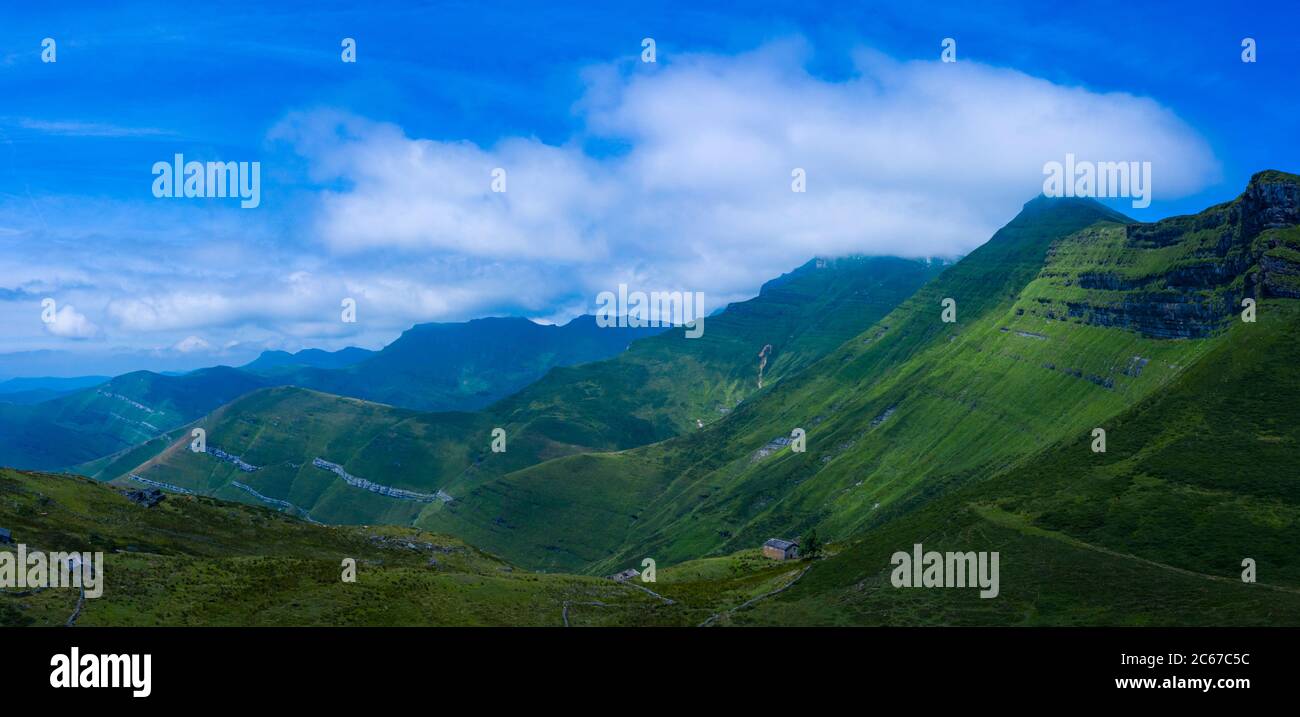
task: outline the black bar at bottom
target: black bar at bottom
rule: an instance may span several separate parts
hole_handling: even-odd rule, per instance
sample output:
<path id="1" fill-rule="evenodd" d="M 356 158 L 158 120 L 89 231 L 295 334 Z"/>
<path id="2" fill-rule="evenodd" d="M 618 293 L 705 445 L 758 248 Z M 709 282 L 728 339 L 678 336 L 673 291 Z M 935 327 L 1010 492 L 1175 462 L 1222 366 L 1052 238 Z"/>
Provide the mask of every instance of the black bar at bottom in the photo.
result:
<path id="1" fill-rule="evenodd" d="M 1000 695 L 1018 701 L 1036 695 L 1067 705 L 1073 699 L 1248 699 L 1292 694 L 1300 682 L 1295 651 L 1300 629 L 1042 628 L 1000 629 L 942 628 L 681 630 L 677 629 L 556 629 L 152 628 L 148 629 L 0 629 L 0 687 L 6 697 L 29 696 L 51 707 L 72 701 L 210 705 L 251 700 L 303 704 L 390 699 L 401 693 L 474 694 L 493 702 L 536 698 L 671 704 L 703 689 L 725 704 L 780 701 L 784 688 L 815 688 L 824 698 L 873 699 L 885 695 L 903 695 L 919 706 L 957 702 L 991 705 Z M 136 698 L 128 688 L 52 687 L 53 656 L 70 654 L 74 646 L 80 655 L 150 654 L 150 696 Z"/>

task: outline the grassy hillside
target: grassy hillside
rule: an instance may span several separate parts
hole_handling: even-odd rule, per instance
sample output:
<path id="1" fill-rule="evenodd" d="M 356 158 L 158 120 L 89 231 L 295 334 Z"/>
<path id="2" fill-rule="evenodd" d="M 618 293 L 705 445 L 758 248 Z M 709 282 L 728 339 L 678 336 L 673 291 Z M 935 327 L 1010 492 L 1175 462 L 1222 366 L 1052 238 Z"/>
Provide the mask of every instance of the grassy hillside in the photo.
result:
<path id="1" fill-rule="evenodd" d="M 160 454 L 128 472 L 224 499 L 267 503 L 233 484 L 240 481 L 264 496 L 289 502 L 307 512 L 316 521 L 335 523 L 411 523 L 422 510 L 443 504 L 399 500 L 349 486 L 335 474 L 312 465 L 316 457 L 345 466 L 353 475 L 392 487 L 425 493 L 452 488 L 452 482 L 489 447 L 491 426 L 475 414 L 428 414 L 291 387 L 279 387 L 250 394 L 196 423 L 206 429 L 207 446 L 238 456 L 259 470 L 248 473 L 212 454 L 191 452 L 189 434 L 183 434 Z M 482 439 L 472 446 L 469 440 L 473 435 Z M 131 482 L 118 475 L 119 485 Z"/>
<path id="2" fill-rule="evenodd" d="M 1080 474 L 1055 476 L 1051 461 L 1016 478 L 971 485 L 851 543 L 832 546 L 826 560 L 777 563 L 753 551 L 658 566 L 658 582 L 621 584 L 599 577 L 526 572 L 452 538 L 396 526 L 317 526 L 265 509 L 196 496 L 171 496 L 153 509 L 136 505 L 108 486 L 85 478 L 0 470 L 0 523 L 31 549 L 105 551 L 104 596 L 85 602 L 75 624 L 82 626 L 219 625 L 503 625 L 564 626 L 829 624 L 834 625 L 1034 624 L 1213 625 L 1300 624 L 1300 598 L 1295 569 L 1260 557 L 1261 583 L 1246 586 L 1214 555 L 1182 568 L 1123 552 L 1123 540 L 1089 543 L 1072 534 L 1045 527 L 1040 510 L 1056 490 L 1076 486 Z M 888 555 L 919 540 L 930 550 L 1000 550 L 1000 598 L 982 601 L 972 589 L 899 590 L 888 584 Z M 77 593 L 62 588 L 31 592 L 0 589 L 0 626 L 63 626 L 77 607 Z M 1229 554 L 1259 538 L 1230 531 L 1221 542 Z M 1170 407 L 1155 403 L 1130 418 L 1159 422 Z M 343 558 L 357 560 L 357 583 L 341 582 Z M 1060 447 L 1061 456 L 1088 450 L 1081 444 Z M 1092 499 L 1114 493 L 1103 479 Z M 1205 527 L 1231 529 L 1232 518 Z M 1277 536 L 1295 527 L 1275 524 Z M 1114 455 L 1117 464 L 1133 457 Z"/>
<path id="3" fill-rule="evenodd" d="M 1232 324 L 1229 337 L 1165 390 L 1107 422 L 1107 452 L 1092 453 L 1089 437 L 1065 442 L 1006 474 L 968 484 L 914 513 L 882 525 L 825 562 L 792 589 L 737 618 L 741 624 L 1091 624 L 1172 625 L 1201 624 L 1300 625 L 1300 484 L 1292 468 L 1300 458 L 1300 366 L 1300 309 L 1293 301 L 1263 301 L 1257 324 Z M 889 583 L 889 555 L 921 541 L 927 550 L 1000 551 L 1001 597 L 982 601 L 972 590 L 899 590 Z M 1246 557 L 1257 561 L 1257 583 L 1245 585 L 1240 578 Z"/>
<path id="4" fill-rule="evenodd" d="M 660 570 L 654 595 L 636 586 L 596 577 L 527 573 L 451 538 L 399 527 L 324 527 L 297 520 L 269 510 L 194 496 L 170 496 L 155 508 L 142 508 L 108 486 L 80 477 L 24 473 L 0 469 L 0 524 L 32 550 L 105 551 L 103 597 L 86 601 L 75 623 L 80 626 L 221 625 L 521 625 L 546 626 L 643 625 L 693 625 L 787 583 L 799 567 L 768 562 L 752 554 Z M 64 588 L 32 592 L 0 589 L 0 626 L 64 625 L 76 608 L 78 593 Z M 343 558 L 357 561 L 356 583 L 341 581 Z"/>

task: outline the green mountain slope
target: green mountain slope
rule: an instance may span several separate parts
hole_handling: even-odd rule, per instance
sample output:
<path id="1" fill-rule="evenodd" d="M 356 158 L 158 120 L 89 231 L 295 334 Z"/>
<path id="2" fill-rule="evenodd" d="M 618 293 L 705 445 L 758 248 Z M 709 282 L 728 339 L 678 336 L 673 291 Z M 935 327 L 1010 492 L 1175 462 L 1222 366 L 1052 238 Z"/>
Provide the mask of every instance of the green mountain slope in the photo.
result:
<path id="1" fill-rule="evenodd" d="M 237 480 L 270 497 L 287 501 L 325 522 L 413 522 L 447 507 L 442 500 L 425 503 L 398 500 L 351 487 L 311 464 L 315 457 L 343 465 L 350 473 L 375 483 L 427 493 L 441 491 L 454 498 L 482 484 L 484 479 L 575 452 L 639 445 L 696 429 L 696 419 L 715 421 L 743 397 L 758 391 L 759 350 L 770 344 L 764 374 L 767 385 L 812 362 L 885 313 L 942 267 L 938 263 L 884 258 L 853 258 L 810 263 L 765 286 L 759 296 L 707 319 L 703 336 L 690 340 L 678 329 L 636 342 L 616 359 L 551 371 L 544 379 L 483 412 L 424 414 L 297 389 L 279 389 L 255 393 L 198 422 L 208 433 L 208 443 L 263 469 L 246 475 L 233 464 L 187 450 L 188 437 L 150 461 L 163 446 L 156 444 L 152 453 L 135 453 L 142 466 L 122 461 L 90 471 L 112 479 L 132 472 L 178 486 L 236 499 L 250 499 L 231 483 Z M 493 428 L 506 430 L 507 451 L 490 452 Z"/>
<path id="2" fill-rule="evenodd" d="M 1300 458 L 1300 307 L 1288 299 L 1262 301 L 1257 324 L 1233 323 L 1226 339 L 1160 393 L 1106 422 L 1107 452 L 1092 453 L 1090 436 L 1064 442 L 1009 473 L 970 483 L 914 513 L 880 526 L 821 565 L 796 587 L 736 619 L 739 624 L 1115 624 L 1152 625 L 1219 624 L 1290 625 L 1300 624 L 1300 485 L 1292 468 Z M 891 586 L 889 556 L 918 542 L 936 551 L 1000 551 L 1001 596 L 985 601 L 969 590 L 907 590 Z M 1242 583 L 1243 559 L 1255 560 L 1257 583 Z"/>
<path id="3" fill-rule="evenodd" d="M 558 444 L 610 450 L 639 446 L 694 431 L 725 416 L 762 386 L 770 386 L 816 361 L 889 312 L 947 265 L 940 262 L 924 262 L 885 257 L 851 257 L 814 260 L 764 285 L 755 299 L 732 304 L 723 312 L 706 320 L 704 335 L 688 340 L 681 329 L 638 343 L 613 360 L 552 372 L 535 384 L 492 407 L 489 412 L 513 434 L 540 436 Z"/>
<path id="4" fill-rule="evenodd" d="M 860 434 L 879 418 L 887 426 L 901 390 L 879 398 L 886 386 L 909 386 L 924 369 L 906 366 L 926 351 L 952 351 L 951 337 L 1009 303 L 1038 272 L 1052 242 L 1099 221 L 1122 218 L 1093 202 L 1037 200 L 1028 204 L 1022 213 L 980 248 L 938 276 L 892 312 L 814 364 L 739 408 L 729 419 L 688 437 L 639 451 L 547 463 L 485 484 L 428 522 L 510 554 L 525 564 L 564 569 L 599 569 L 631 558 L 618 549 L 666 551 L 666 559 L 756 545 L 790 518 L 777 512 L 777 501 L 801 492 L 806 505 L 784 507 L 803 512 L 801 522 L 810 523 L 826 511 L 824 490 L 839 492 L 859 481 L 845 456 L 833 468 L 828 461 L 859 445 Z M 849 483 L 807 494 L 806 475 L 782 475 L 789 449 L 762 459 L 755 458 L 772 440 L 790 436 L 794 427 L 807 430 L 811 473 L 829 467 Z M 940 322 L 941 301 L 948 296 L 958 299 L 958 324 Z M 555 503 L 552 522 L 514 518 Z M 846 512 L 865 519 L 877 498 L 864 505 L 846 506 Z M 581 525 L 597 519 L 587 530 L 566 531 L 559 526 Z M 867 490 L 839 496 L 867 501 Z M 894 441 L 879 441 L 879 449 L 894 449 Z M 750 535 L 739 529 L 753 521 Z"/>
<path id="5" fill-rule="evenodd" d="M 753 547 L 772 535 L 795 536 L 815 527 L 825 536 L 844 538 L 886 523 L 967 481 L 1007 471 L 1050 445 L 1079 437 L 1160 390 L 1202 356 L 1230 339 L 1223 328 L 1237 313 L 1241 298 L 1286 283 L 1298 265 L 1284 261 L 1296 220 L 1297 179 L 1291 175 L 1264 173 L 1234 202 L 1151 225 L 1124 224 L 1092 202 L 1036 200 L 1004 230 L 861 336 L 737 410 L 728 420 L 696 434 L 635 451 L 557 460 L 486 482 L 420 525 L 460 536 L 528 566 L 597 572 L 643 555 L 671 561 Z M 807 451 L 799 454 L 771 442 L 798 428 L 807 430 Z M 957 322 L 941 321 L 942 298 L 957 301 Z"/>

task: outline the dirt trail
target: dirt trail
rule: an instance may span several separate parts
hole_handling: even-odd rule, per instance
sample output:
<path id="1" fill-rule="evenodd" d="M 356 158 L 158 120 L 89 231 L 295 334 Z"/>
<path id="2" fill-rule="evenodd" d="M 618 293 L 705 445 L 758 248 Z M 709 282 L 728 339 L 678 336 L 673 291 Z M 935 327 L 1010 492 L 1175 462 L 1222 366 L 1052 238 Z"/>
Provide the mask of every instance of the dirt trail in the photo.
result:
<path id="1" fill-rule="evenodd" d="M 669 605 L 675 604 L 675 601 L 659 594 L 647 588 L 642 585 L 630 582 L 624 583 L 625 584 L 635 588 L 637 588 L 663 601 Z"/>
<path id="2" fill-rule="evenodd" d="M 754 597 L 738 606 L 715 614 L 711 616 L 697 627 L 707 627 L 721 617 L 725 615 L 729 615 L 749 607 L 762 600 L 778 594 L 790 588 L 796 583 L 811 569 L 812 565 L 810 564 L 803 569 L 796 577 L 781 587 L 767 593 Z"/>
<path id="3" fill-rule="evenodd" d="M 564 609 L 560 613 L 560 617 L 564 618 L 564 626 L 568 628 L 568 613 L 569 605 L 593 605 L 600 608 L 606 608 L 609 606 L 599 601 L 589 601 L 589 603 L 578 603 L 572 600 L 564 600 Z M 664 601 L 664 604 L 671 605 L 677 604 L 677 601 L 659 594 L 648 587 L 638 585 L 632 582 L 623 582 L 618 584 L 636 588 L 639 590 L 647 592 L 652 596 Z"/>
<path id="4" fill-rule="evenodd" d="M 64 625 L 70 627 L 74 626 L 81 613 L 85 603 L 85 590 L 83 586 L 80 591 L 79 599 L 73 612 Z"/>
<path id="5" fill-rule="evenodd" d="M 606 604 L 598 601 L 584 602 L 580 602 L 564 601 L 562 612 L 563 626 L 567 628 L 570 626 L 568 616 L 570 606 L 575 604 L 578 605 L 585 605 L 605 607 Z"/>

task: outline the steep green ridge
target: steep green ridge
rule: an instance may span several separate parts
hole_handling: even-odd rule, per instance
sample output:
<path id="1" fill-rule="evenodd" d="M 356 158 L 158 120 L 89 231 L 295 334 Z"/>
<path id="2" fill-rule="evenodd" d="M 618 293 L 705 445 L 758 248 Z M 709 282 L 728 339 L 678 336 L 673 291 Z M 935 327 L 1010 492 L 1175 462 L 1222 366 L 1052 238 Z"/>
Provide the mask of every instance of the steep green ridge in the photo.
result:
<path id="1" fill-rule="evenodd" d="M 654 595 L 634 586 L 602 578 L 528 573 L 451 538 L 398 527 L 320 527 L 265 509 L 201 497 L 172 495 L 150 509 L 128 501 L 120 492 L 88 478 L 0 470 L 0 523 L 32 551 L 104 551 L 103 596 L 86 600 L 76 621 L 77 626 L 226 625 L 532 625 L 537 626 L 692 625 L 788 583 L 800 566 L 775 564 L 750 553 L 660 569 Z M 78 592 L 66 588 L 34 592 L 5 589 L 0 590 L 0 626 L 63 626 L 76 609 Z M 356 583 L 342 583 L 342 560 L 356 560 Z"/>
<path id="2" fill-rule="evenodd" d="M 1092 202 L 1037 200 L 996 236 L 869 330 L 811 367 L 745 404 L 726 421 L 689 436 L 634 451 L 560 459 L 486 482 L 419 525 L 458 535 L 528 566 L 597 572 L 647 554 L 667 562 L 750 547 L 773 535 L 794 536 L 816 527 L 823 536 L 842 539 L 887 522 L 970 480 L 1012 469 L 1043 448 L 1079 437 L 1159 390 L 1205 354 L 1231 339 L 1223 330 L 1242 300 L 1293 275 L 1300 264 L 1267 264 L 1284 250 L 1297 222 L 1300 184 L 1293 175 L 1263 173 L 1234 202 L 1151 225 L 1124 224 Z M 766 445 L 799 427 L 807 431 L 807 453 Z M 942 323 L 940 301 L 951 296 L 957 303 L 957 323 Z"/>
<path id="3" fill-rule="evenodd" d="M 740 624 L 1109 624 L 1158 625 L 1215 624 L 1300 625 L 1300 482 L 1294 473 L 1300 451 L 1300 308 L 1291 300 L 1265 300 L 1260 305 L 1257 323 L 1233 323 L 1228 337 L 1164 390 L 1107 422 L 1107 452 L 1092 453 L 1090 436 L 1064 442 L 1007 474 L 969 484 L 919 510 L 873 530 L 819 566 L 794 588 L 735 619 Z M 918 542 L 935 551 L 1000 551 L 1001 596 L 985 601 L 970 590 L 895 589 L 889 581 L 889 556 Z M 1256 561 L 1256 584 L 1241 581 L 1245 558 Z"/>
<path id="4" fill-rule="evenodd" d="M 489 409 L 513 433 L 542 436 L 558 444 L 613 450 L 643 445 L 693 431 L 724 416 L 759 389 L 759 365 L 764 386 L 769 386 L 815 362 L 894 308 L 947 266 L 941 262 L 858 256 L 835 259 L 816 259 L 764 285 L 753 300 L 731 304 L 725 311 L 706 320 L 704 335 L 691 340 L 679 329 L 636 344 L 613 360 L 552 372 L 542 380 Z"/>
<path id="5" fill-rule="evenodd" d="M 0 464 L 43 469 L 75 465 L 129 448 L 205 414 L 243 394 L 267 385 L 265 379 L 228 367 L 215 367 L 177 376 L 170 376 L 141 371 L 122 375 L 99 385 L 34 405 L 0 405 Z"/>
<path id="6" fill-rule="evenodd" d="M 882 315 L 941 268 L 939 263 L 888 258 L 849 258 L 833 261 L 814 261 L 764 286 L 759 296 L 706 319 L 704 335 L 691 340 L 677 329 L 637 342 L 613 360 L 554 370 L 534 385 L 483 412 L 424 414 L 298 389 L 282 388 L 255 393 L 196 423 L 207 431 L 208 443 L 263 469 L 248 475 L 229 463 L 187 450 L 188 437 L 175 443 L 173 450 L 134 453 L 142 460 L 87 467 L 85 471 L 113 479 L 132 472 L 177 486 L 238 500 L 251 498 L 230 483 L 237 480 L 272 498 L 287 500 L 325 522 L 410 522 L 444 509 L 445 504 L 401 501 L 353 488 L 311 464 L 318 457 L 344 466 L 350 473 L 377 483 L 427 493 L 442 490 L 454 499 L 491 477 L 574 452 L 640 445 L 697 428 L 695 420 L 714 422 L 743 397 L 757 391 L 759 350 L 770 344 L 764 378 L 766 386 L 809 364 Z M 492 430 L 499 426 L 507 432 L 507 452 L 491 453 Z"/>
<path id="7" fill-rule="evenodd" d="M 111 454 L 72 467 L 68 472 L 106 482 L 126 475 L 140 465 L 154 458 L 183 437 L 188 441 L 192 424 L 185 424 L 141 443 Z"/>
<path id="8" fill-rule="evenodd" d="M 316 458 L 343 465 L 351 474 L 390 487 L 430 494 L 439 489 L 452 490 L 455 480 L 489 446 L 491 426 L 482 416 L 469 413 L 428 414 L 292 387 L 279 387 L 252 393 L 222 408 L 195 424 L 205 429 L 208 450 L 218 449 L 239 457 L 259 470 L 247 472 L 209 453 L 193 453 L 189 434 L 183 434 L 158 455 L 127 472 L 223 499 L 257 503 L 261 500 L 233 484 L 237 481 L 268 497 L 289 502 L 319 521 L 333 523 L 411 523 L 423 510 L 434 509 L 443 503 L 399 500 L 348 485 L 335 474 L 312 465 Z M 520 441 L 520 449 L 501 458 L 524 457 L 526 444 Z M 128 485 L 131 479 L 117 475 L 117 484 Z"/>

